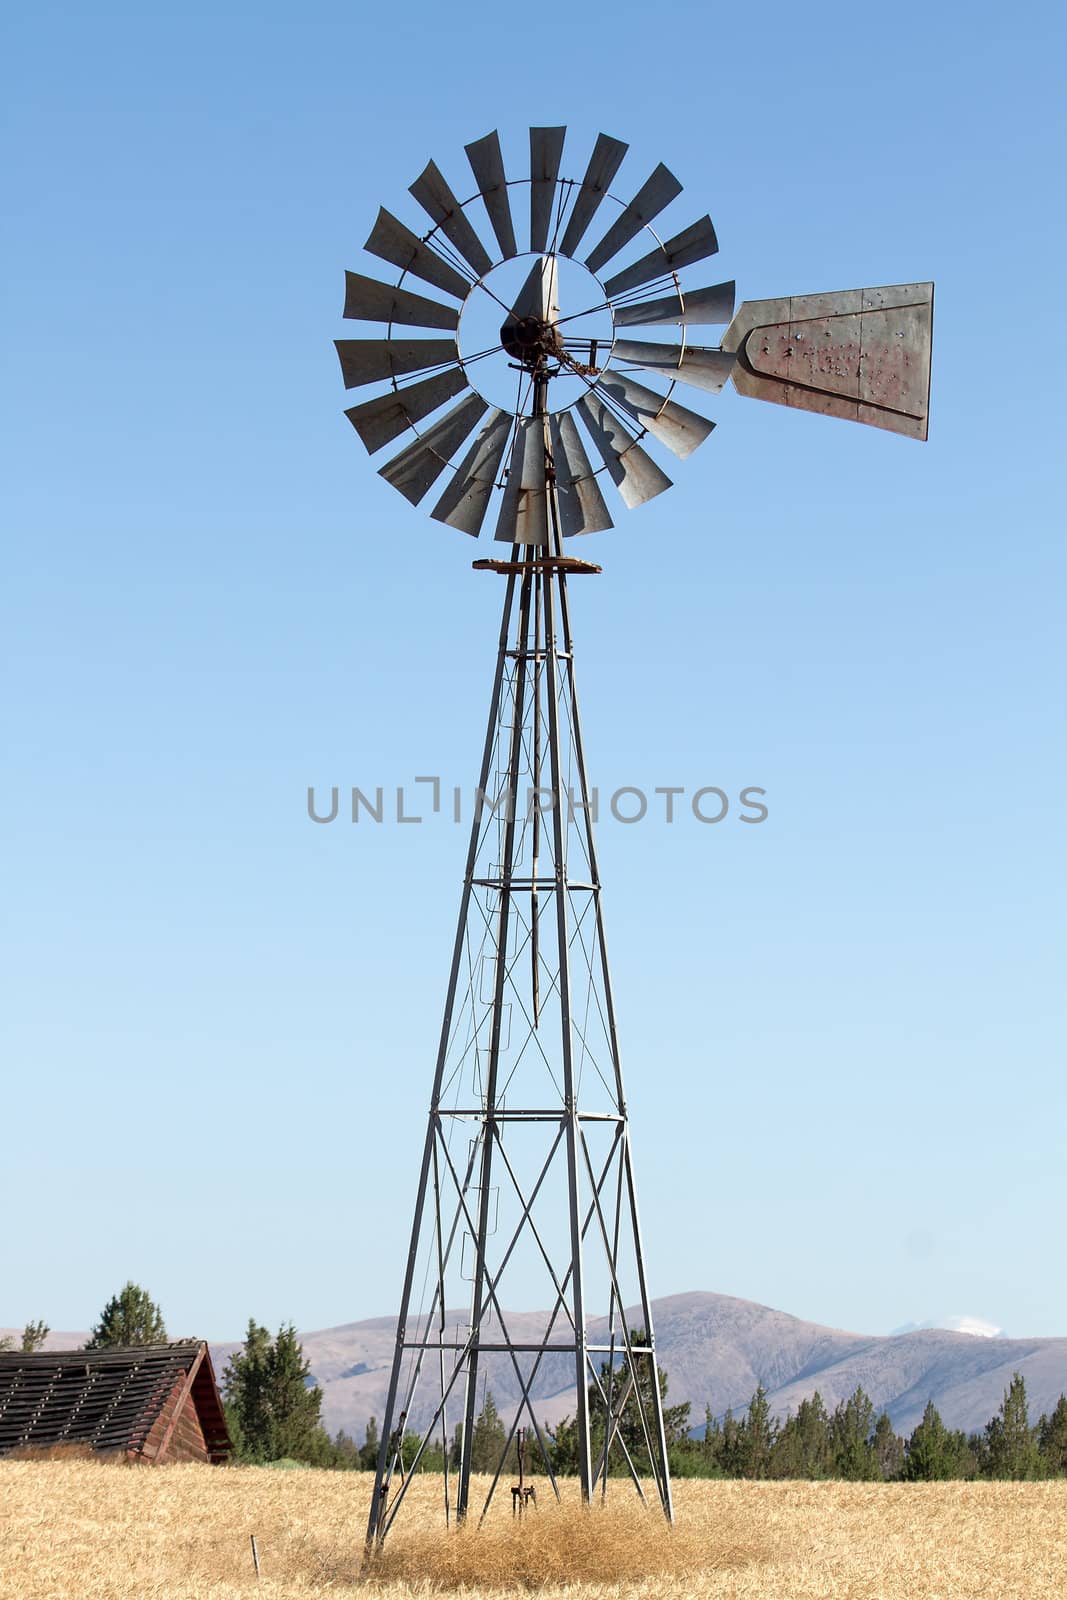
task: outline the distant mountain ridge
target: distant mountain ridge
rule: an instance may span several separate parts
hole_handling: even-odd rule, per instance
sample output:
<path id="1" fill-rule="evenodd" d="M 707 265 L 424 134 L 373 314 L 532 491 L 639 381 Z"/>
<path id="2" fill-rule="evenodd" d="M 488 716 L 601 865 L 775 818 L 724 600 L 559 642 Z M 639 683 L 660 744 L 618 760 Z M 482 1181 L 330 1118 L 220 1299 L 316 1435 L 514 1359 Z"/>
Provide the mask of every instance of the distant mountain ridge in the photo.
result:
<path id="1" fill-rule="evenodd" d="M 1053 1408 L 1060 1393 L 1067 1392 L 1067 1338 L 991 1338 L 937 1328 L 875 1337 L 822 1326 L 754 1302 L 709 1292 L 690 1292 L 653 1302 L 658 1356 L 670 1379 L 670 1401 L 691 1401 L 693 1425 L 701 1425 L 706 1403 L 715 1415 L 743 1410 L 758 1383 L 764 1384 L 773 1412 L 783 1417 L 817 1389 L 830 1409 L 862 1384 L 878 1410 L 886 1409 L 898 1433 L 910 1434 L 931 1398 L 949 1427 L 978 1430 L 996 1413 L 1014 1370 L 1025 1376 L 1032 1420 Z M 324 1390 L 323 1420 L 332 1433 L 341 1427 L 361 1441 L 370 1415 L 383 1416 L 395 1334 L 395 1319 L 384 1316 L 300 1335 L 313 1374 Z M 571 1358 L 561 1355 L 544 1358 L 534 1389 L 536 1415 L 551 1426 L 575 1408 Z M 483 1364 L 501 1414 L 511 1413 L 519 1397 L 515 1374 L 506 1357 L 490 1355 Z M 518 1341 L 537 1336 L 544 1319 L 538 1314 L 505 1312 L 510 1333 Z M 219 1377 L 237 1343 L 211 1344 Z M 52 1334 L 48 1346 L 58 1348 L 84 1342 L 86 1334 Z M 416 1427 L 425 1421 L 416 1398 L 411 1417 Z M 605 1331 L 602 1320 L 590 1322 L 591 1338 Z M 465 1323 L 465 1312 L 449 1313 L 449 1321 Z"/>
<path id="2" fill-rule="evenodd" d="M 817 1389 L 830 1409 L 862 1384 L 877 1408 L 887 1410 L 898 1432 L 911 1433 L 929 1399 L 933 1399 L 947 1425 L 969 1431 L 981 1428 L 998 1409 L 1014 1370 L 1026 1377 L 1032 1420 L 1053 1408 L 1060 1393 L 1067 1391 L 1067 1337 L 1026 1339 L 976 1337 L 970 1333 L 928 1328 L 895 1335 L 870 1336 L 822 1326 L 753 1302 L 710 1292 L 692 1292 L 661 1298 L 653 1306 L 659 1364 L 669 1373 L 671 1402 L 691 1401 L 693 1425 L 701 1425 L 706 1403 L 715 1415 L 742 1411 L 760 1381 L 767 1390 L 773 1412 L 783 1417 Z M 331 1431 L 341 1427 L 361 1440 L 369 1415 L 383 1415 L 395 1332 L 394 1318 L 376 1318 L 301 1336 L 313 1373 L 324 1389 L 323 1417 Z M 546 1357 L 534 1388 L 536 1415 L 551 1426 L 575 1408 L 569 1356 Z M 506 1357 L 486 1357 L 487 1382 L 502 1413 L 508 1413 L 519 1399 L 515 1376 Z M 544 1317 L 504 1311 L 514 1339 L 537 1336 Z M 604 1323 L 592 1321 L 590 1336 L 604 1332 Z M 235 1346 L 218 1347 L 221 1365 Z M 416 1399 L 414 1425 L 425 1422 Z M 449 1320 L 465 1323 L 465 1313 L 456 1310 Z"/>

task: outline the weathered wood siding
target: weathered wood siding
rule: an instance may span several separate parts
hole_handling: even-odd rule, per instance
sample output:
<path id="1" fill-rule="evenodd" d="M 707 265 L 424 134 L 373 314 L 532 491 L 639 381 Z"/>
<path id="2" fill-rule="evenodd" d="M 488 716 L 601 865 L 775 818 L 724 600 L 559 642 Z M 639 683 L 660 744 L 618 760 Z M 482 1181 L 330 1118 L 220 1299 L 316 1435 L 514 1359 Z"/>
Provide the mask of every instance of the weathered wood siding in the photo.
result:
<path id="1" fill-rule="evenodd" d="M 151 1428 L 141 1451 L 134 1454 L 149 1462 L 159 1465 L 187 1461 L 209 1462 L 210 1455 L 193 1397 L 183 1375 L 174 1385 Z M 161 1455 L 160 1448 L 169 1430 L 170 1436 Z"/>

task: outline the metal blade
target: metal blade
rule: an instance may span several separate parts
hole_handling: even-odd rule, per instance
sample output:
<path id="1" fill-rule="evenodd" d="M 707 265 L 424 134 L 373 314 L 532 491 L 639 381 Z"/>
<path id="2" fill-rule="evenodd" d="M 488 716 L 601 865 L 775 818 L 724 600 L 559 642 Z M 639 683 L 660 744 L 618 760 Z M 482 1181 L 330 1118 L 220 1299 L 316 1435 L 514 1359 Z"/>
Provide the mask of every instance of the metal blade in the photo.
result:
<path id="1" fill-rule="evenodd" d="M 543 546 L 548 544 L 548 518 L 544 426 L 543 417 L 519 418 L 495 534 L 496 541 Z"/>
<path id="2" fill-rule="evenodd" d="M 604 283 L 605 293 L 611 297 L 718 253 L 718 243 L 710 216 L 706 215 Z"/>
<path id="3" fill-rule="evenodd" d="M 590 271 L 596 272 L 634 237 L 644 225 L 660 213 L 682 190 L 682 186 L 664 165 L 660 164 L 632 201 L 625 208 L 585 262 Z"/>
<path id="4" fill-rule="evenodd" d="M 409 188 L 411 194 L 443 232 L 480 278 L 491 269 L 492 261 L 448 184 L 432 160 Z"/>
<path id="5" fill-rule="evenodd" d="M 530 247 L 533 252 L 544 252 L 547 248 L 558 175 L 566 131 L 566 127 L 530 128 L 531 179 L 530 214 Z"/>
<path id="6" fill-rule="evenodd" d="M 510 313 L 509 321 L 517 322 L 527 317 L 539 318 L 549 323 L 554 323 L 559 319 L 557 258 L 553 256 L 542 256 L 533 265 L 517 297 Z"/>
<path id="7" fill-rule="evenodd" d="M 454 340 L 414 340 L 373 339 L 369 340 L 336 340 L 335 345 L 341 365 L 345 388 L 349 389 L 436 366 L 450 364 L 456 361 L 457 347 Z"/>
<path id="8" fill-rule="evenodd" d="M 569 410 L 551 416 L 549 422 L 561 526 L 564 537 L 608 529 L 613 526 L 609 512 L 592 469 L 574 419 Z"/>
<path id="9" fill-rule="evenodd" d="M 917 283 L 743 303 L 723 339 L 723 348 L 738 355 L 733 377 L 736 390 L 745 395 L 882 428 L 922 440 L 927 438 L 932 334 L 933 283 Z"/>
<path id="10" fill-rule="evenodd" d="M 503 259 L 509 259 L 518 254 L 509 202 L 507 183 L 498 133 L 494 132 L 464 147 Z"/>
<path id="11" fill-rule="evenodd" d="M 461 401 L 382 468 L 379 473 L 413 504 L 418 504 L 488 408 L 480 396 L 472 392 Z"/>
<path id="12" fill-rule="evenodd" d="M 630 363 L 674 378 L 692 386 L 714 393 L 720 392 L 731 374 L 736 360 L 736 355 L 716 349 L 617 339 L 612 351 L 612 361 Z"/>
<path id="13" fill-rule="evenodd" d="M 474 443 L 431 513 L 432 518 L 476 537 L 480 531 L 497 477 L 512 423 L 512 415 L 494 408 L 479 431 Z"/>
<path id="14" fill-rule="evenodd" d="M 697 290 L 675 291 L 669 296 L 655 300 L 613 308 L 616 326 L 644 326 L 668 323 L 688 325 L 702 325 L 727 323 L 732 319 L 736 285 L 731 281 Z"/>
<path id="15" fill-rule="evenodd" d="M 595 390 L 605 394 L 633 415 L 640 425 L 680 458 L 687 458 L 712 431 L 714 423 L 624 375 L 608 370 L 596 383 Z"/>
<path id="16" fill-rule="evenodd" d="M 375 225 L 363 248 L 461 300 L 465 299 L 471 284 L 396 218 L 381 207 Z"/>
<path id="17" fill-rule="evenodd" d="M 598 138 L 586 172 L 576 196 L 570 218 L 559 247 L 561 254 L 574 257 L 579 244 L 618 170 L 629 148 L 627 144 L 601 133 Z"/>
<path id="18" fill-rule="evenodd" d="M 346 297 L 343 315 L 347 319 L 387 322 L 433 328 L 457 329 L 459 320 L 458 310 L 402 289 L 356 273 L 346 272 Z"/>
<path id="19" fill-rule="evenodd" d="M 647 501 L 670 487 L 672 482 L 646 453 L 617 417 L 591 393 L 577 401 L 577 410 L 626 505 L 631 509 Z"/>
<path id="20" fill-rule="evenodd" d="M 368 452 L 372 453 L 401 434 L 412 423 L 429 414 L 468 386 L 466 375 L 460 366 L 449 371 L 349 409 L 345 413 L 359 434 Z"/>

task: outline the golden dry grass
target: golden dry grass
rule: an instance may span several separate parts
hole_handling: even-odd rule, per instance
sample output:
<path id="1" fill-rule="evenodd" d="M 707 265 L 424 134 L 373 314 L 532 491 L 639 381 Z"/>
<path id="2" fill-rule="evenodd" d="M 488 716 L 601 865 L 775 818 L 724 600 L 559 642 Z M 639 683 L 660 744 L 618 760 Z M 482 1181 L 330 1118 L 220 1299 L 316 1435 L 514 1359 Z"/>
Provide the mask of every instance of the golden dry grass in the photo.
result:
<path id="1" fill-rule="evenodd" d="M 361 1474 L 180 1467 L 148 1469 L 81 1461 L 16 1461 L 0 1460 L 0 1597 L 4 1600 L 291 1600 L 362 1593 L 369 1600 L 405 1600 L 458 1591 L 472 1600 L 499 1600 L 531 1588 L 549 1600 L 588 1600 L 603 1596 L 659 1600 L 911 1600 L 1061 1600 L 1067 1593 L 1067 1483 L 902 1485 L 682 1482 L 677 1486 L 678 1528 L 673 1534 L 629 1499 L 616 1499 L 606 1515 L 574 1505 L 542 1510 L 517 1527 L 503 1502 L 483 1533 L 444 1537 L 436 1529 L 441 1483 L 429 1477 L 415 1481 L 402 1534 L 401 1520 L 369 1580 L 359 1569 L 371 1479 Z M 256 1533 L 263 1577 L 257 1585 L 250 1554 L 249 1534 Z"/>

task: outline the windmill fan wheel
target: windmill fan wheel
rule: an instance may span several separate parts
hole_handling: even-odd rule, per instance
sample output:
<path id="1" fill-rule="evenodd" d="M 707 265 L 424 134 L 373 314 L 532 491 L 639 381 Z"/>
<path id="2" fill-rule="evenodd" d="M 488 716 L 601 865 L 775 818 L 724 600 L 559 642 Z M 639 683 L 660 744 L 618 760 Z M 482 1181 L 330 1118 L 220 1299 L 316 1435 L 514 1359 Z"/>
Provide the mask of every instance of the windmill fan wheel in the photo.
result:
<path id="1" fill-rule="evenodd" d="M 461 202 L 432 160 L 408 191 L 432 225 L 422 235 L 382 208 L 364 248 L 400 271 L 394 285 L 353 271 L 346 274 L 345 318 L 386 325 L 384 336 L 336 341 L 346 389 L 375 386 L 378 392 L 345 413 L 371 454 L 409 433 L 415 435 L 378 470 L 414 506 L 438 486 L 432 518 L 477 537 L 494 503 L 496 538 L 509 544 L 548 546 L 553 522 L 565 537 L 609 528 L 613 524 L 602 486 L 610 478 L 627 507 L 640 506 L 672 483 L 645 446 L 647 440 L 684 459 L 711 433 L 714 423 L 672 397 L 677 384 L 717 394 L 735 369 L 735 353 L 688 342 L 688 328 L 730 324 L 734 309 L 734 282 L 688 289 L 681 274 L 719 249 L 709 215 L 664 238 L 651 226 L 683 191 L 677 179 L 660 164 L 628 201 L 610 191 L 629 147 L 601 133 L 581 178 L 561 177 L 565 128 L 530 129 L 530 176 L 508 179 L 496 131 L 465 147 L 476 192 Z M 633 338 L 629 331 L 672 326 L 673 343 Z"/>

